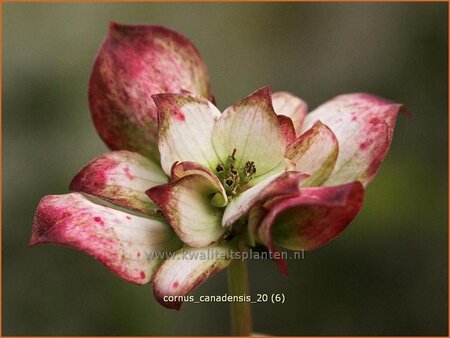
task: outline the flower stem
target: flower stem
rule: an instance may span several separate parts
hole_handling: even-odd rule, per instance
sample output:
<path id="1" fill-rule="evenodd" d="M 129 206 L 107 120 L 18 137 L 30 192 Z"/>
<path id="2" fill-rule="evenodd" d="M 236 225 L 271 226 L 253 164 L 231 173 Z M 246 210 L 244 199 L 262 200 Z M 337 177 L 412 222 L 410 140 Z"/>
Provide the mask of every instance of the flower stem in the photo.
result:
<path id="1" fill-rule="evenodd" d="M 238 301 L 230 303 L 231 308 L 231 332 L 232 336 L 250 336 L 252 333 L 252 325 L 250 303 L 245 300 L 241 302 Z M 230 295 L 235 296 L 240 296 L 249 295 L 248 276 L 247 266 L 245 261 L 236 259 L 230 265 L 228 269 L 228 282 Z"/>

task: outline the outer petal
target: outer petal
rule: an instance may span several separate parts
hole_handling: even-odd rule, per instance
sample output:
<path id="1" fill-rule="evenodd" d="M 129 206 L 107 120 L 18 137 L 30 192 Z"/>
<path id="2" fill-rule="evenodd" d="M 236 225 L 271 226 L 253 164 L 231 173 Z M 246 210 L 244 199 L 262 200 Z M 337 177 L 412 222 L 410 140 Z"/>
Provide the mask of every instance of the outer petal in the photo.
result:
<path id="1" fill-rule="evenodd" d="M 188 39 L 176 32 L 160 26 L 136 25 L 122 25 L 111 22 L 108 34 L 99 51 L 91 74 L 89 86 L 89 97 L 90 107 L 96 128 L 105 143 L 113 150 L 125 149 L 138 152 L 146 156 L 155 158 L 159 157 L 157 146 L 157 119 L 156 108 L 152 100 L 151 95 L 164 92 L 189 92 L 210 98 L 209 82 L 206 68 L 196 48 Z"/>
<path id="2" fill-rule="evenodd" d="M 214 274 L 220 271 L 230 264 L 230 259 L 229 248 L 225 246 L 213 246 L 199 249 L 189 248 L 183 248 L 175 253 L 172 257 L 166 260 L 160 267 L 156 273 L 153 280 L 153 292 L 159 303 L 166 307 L 179 310 L 183 301 L 183 296 L 185 296 L 193 289 Z"/>
<path id="3" fill-rule="evenodd" d="M 177 181 L 151 188 L 146 193 L 159 207 L 174 230 L 181 240 L 192 247 L 203 247 L 217 241 L 221 237 L 225 230 L 221 227 L 222 209 L 217 208 L 212 205 L 211 201 L 214 195 L 221 192 L 217 186 L 208 178 L 200 174 L 193 174 L 181 178 Z"/>
<path id="4" fill-rule="evenodd" d="M 297 196 L 278 199 L 267 204 L 268 211 L 262 221 L 258 230 L 259 239 L 273 251 L 276 251 L 275 245 L 294 250 L 311 250 L 327 243 L 341 233 L 356 216 L 363 205 L 364 189 L 360 181 L 347 184 L 338 186 L 313 188 L 303 188 Z M 278 261 L 281 271 L 286 272 L 287 268 L 284 261 Z"/>
<path id="5" fill-rule="evenodd" d="M 43 243 L 50 243 L 68 246 L 85 252 L 97 259 L 117 275 L 125 280 L 139 284 L 144 284 L 149 282 L 162 257 L 151 256 L 161 251 L 171 251 L 180 248 L 180 242 L 168 225 L 154 219 L 124 212 L 102 202 L 101 200 L 78 193 L 72 193 L 65 195 L 52 195 L 44 197 L 41 201 L 35 215 L 32 236 L 30 242 L 32 246 Z"/>
<path id="6" fill-rule="evenodd" d="M 327 185 L 334 185 L 359 180 L 366 186 L 374 177 L 376 172 L 389 149 L 392 138 L 395 122 L 398 112 L 402 109 L 402 105 L 393 103 L 381 98 L 367 94 L 355 94 L 341 95 L 322 105 L 308 115 L 302 129 L 307 130 L 318 120 L 327 125 L 335 134 L 339 143 L 339 155 L 333 172 L 325 183 Z"/>
<path id="7" fill-rule="evenodd" d="M 307 113 L 308 108 L 306 102 L 288 92 L 277 92 L 272 95 L 272 101 L 275 112 L 279 115 L 283 115 L 289 117 L 292 121 L 296 132 L 299 134 L 301 129 L 302 124 Z"/>
<path id="8" fill-rule="evenodd" d="M 152 96 L 158 108 L 159 124 L 159 138 L 158 143 L 161 156 L 161 164 L 164 171 L 170 176 L 170 170 L 173 164 L 178 161 L 193 161 L 209 167 L 213 169 L 219 161 L 211 142 L 212 138 L 213 127 L 216 119 L 220 117 L 220 113 L 214 105 L 206 99 L 185 94 L 181 95 L 173 94 L 161 94 Z"/>
<path id="9" fill-rule="evenodd" d="M 309 174 L 311 176 L 302 184 L 305 186 L 316 186 L 320 185 L 326 180 L 333 170 L 338 154 L 338 142 L 333 132 L 318 120 L 313 126 L 299 137 L 291 144 L 289 145 L 285 156 L 296 164 L 296 170 Z"/>
<path id="10" fill-rule="evenodd" d="M 226 109 L 219 120 L 215 124 L 213 135 L 213 142 L 214 148 L 220 159 L 225 162 L 236 148 L 236 163 L 237 167 L 243 166 L 247 161 L 251 161 L 255 162 L 256 168 L 256 176 L 262 175 L 275 167 L 282 161 L 285 150 L 285 144 L 284 137 L 272 105 L 269 87 L 264 87 L 244 99 L 240 102 Z"/>
<path id="11" fill-rule="evenodd" d="M 122 206 L 142 212 L 149 215 L 154 215 L 156 212 L 156 207 L 144 192 L 154 186 L 166 183 L 168 179 L 159 166 L 150 160 L 137 153 L 126 151 L 115 151 L 100 156 L 93 160 L 86 166 L 75 176 L 70 185 L 71 190 L 90 194 L 99 197 L 104 198 Z"/>
<path id="12" fill-rule="evenodd" d="M 222 220 L 222 225 L 226 227 L 231 225 L 250 210 L 254 206 L 258 203 L 269 198 L 283 195 L 297 193 L 299 190 L 299 183 L 307 178 L 308 175 L 297 172 L 286 172 L 281 174 L 268 178 L 257 185 L 245 191 L 232 200 L 226 208 Z"/>

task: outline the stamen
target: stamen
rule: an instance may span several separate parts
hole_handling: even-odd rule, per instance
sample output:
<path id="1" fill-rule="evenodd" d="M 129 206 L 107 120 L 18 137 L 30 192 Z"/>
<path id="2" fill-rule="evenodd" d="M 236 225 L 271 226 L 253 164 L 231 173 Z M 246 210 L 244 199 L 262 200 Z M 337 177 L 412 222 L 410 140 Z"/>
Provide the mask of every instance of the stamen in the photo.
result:
<path id="1" fill-rule="evenodd" d="M 216 172 L 218 173 L 222 173 L 224 171 L 224 167 L 223 167 L 222 163 L 218 163 L 216 167 Z"/>
<path id="2" fill-rule="evenodd" d="M 231 196 L 235 196 L 237 195 L 240 188 L 240 185 L 238 184 L 236 184 L 232 191 L 230 193 Z"/>
<path id="3" fill-rule="evenodd" d="M 251 175 L 255 174 L 256 172 L 256 167 L 253 161 L 247 161 L 244 167 L 246 174 Z"/>
<path id="4" fill-rule="evenodd" d="M 237 150 L 238 149 L 234 148 L 232 153 L 231 156 L 232 159 L 235 160 L 235 155 Z"/>
<path id="5" fill-rule="evenodd" d="M 237 175 L 237 173 L 238 173 L 233 164 L 231 164 L 230 167 L 230 173 L 233 175 Z"/>
<path id="6" fill-rule="evenodd" d="M 234 183 L 234 179 L 232 177 L 228 177 L 225 181 L 226 185 L 228 185 L 228 187 L 231 187 L 233 184 Z"/>

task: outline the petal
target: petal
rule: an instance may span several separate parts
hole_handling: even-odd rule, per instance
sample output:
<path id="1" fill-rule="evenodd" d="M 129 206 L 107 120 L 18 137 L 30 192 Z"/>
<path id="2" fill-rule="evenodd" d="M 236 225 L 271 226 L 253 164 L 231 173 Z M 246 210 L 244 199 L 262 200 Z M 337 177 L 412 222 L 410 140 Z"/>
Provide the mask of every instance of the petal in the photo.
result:
<path id="1" fill-rule="evenodd" d="M 231 225 L 246 213 L 259 202 L 260 202 L 269 198 L 281 195 L 292 194 L 299 191 L 299 183 L 309 176 L 298 172 L 286 172 L 281 174 L 268 178 L 262 182 L 238 195 L 236 198 L 232 199 L 226 208 L 222 220 L 222 225 L 226 227 Z"/>
<path id="2" fill-rule="evenodd" d="M 279 115 L 277 116 L 279 124 L 285 139 L 285 143 L 288 145 L 293 142 L 296 138 L 296 134 L 294 126 L 292 121 L 290 118 L 283 115 Z"/>
<path id="3" fill-rule="evenodd" d="M 395 122 L 398 112 L 404 109 L 402 105 L 393 103 L 381 98 L 366 94 L 353 94 L 341 95 L 322 105 L 307 116 L 302 129 L 307 131 L 318 119 L 330 128 L 334 133 L 339 143 L 339 154 L 333 172 L 324 185 L 334 185 L 359 180 L 366 186 L 374 177 L 376 172 L 387 153 L 392 139 Z"/>
<path id="4" fill-rule="evenodd" d="M 279 115 L 283 115 L 290 118 L 292 121 L 296 132 L 299 134 L 301 129 L 302 124 L 307 113 L 308 108 L 306 102 L 288 92 L 277 92 L 272 95 L 272 102 L 275 112 Z"/>
<path id="5" fill-rule="evenodd" d="M 125 149 L 138 152 L 148 157 L 159 158 L 157 143 L 157 119 L 156 108 L 150 95 L 166 92 L 180 93 L 187 92 L 204 96 L 210 98 L 209 82 L 206 68 L 196 48 L 188 39 L 176 32 L 160 26 L 138 25 L 122 25 L 115 23 L 110 23 L 109 32 L 99 51 L 91 74 L 89 86 L 89 97 L 90 107 L 94 122 L 98 132 L 106 144 L 113 150 Z"/>
<path id="6" fill-rule="evenodd" d="M 304 133 L 288 146 L 286 153 L 286 157 L 290 160 L 294 162 L 298 171 L 309 174 L 311 176 L 301 185 L 306 186 L 319 186 L 326 180 L 333 170 L 338 154 L 338 142 L 333 132 L 318 120 L 311 128 Z"/>
<path id="7" fill-rule="evenodd" d="M 74 191 L 87 193 L 99 197 L 104 198 L 112 202 L 128 208 L 136 210 L 149 215 L 155 215 L 156 207 L 144 192 L 154 186 L 166 183 L 168 179 L 159 166 L 150 160 L 137 153 L 126 151 L 124 150 L 107 153 L 98 157 L 92 161 L 86 166 L 75 176 L 70 185 L 70 189 Z"/>
<path id="8" fill-rule="evenodd" d="M 214 126 L 213 141 L 214 148 L 222 162 L 226 161 L 236 148 L 236 167 L 243 167 L 247 161 L 253 161 L 256 166 L 256 176 L 262 175 L 275 167 L 282 161 L 285 150 L 285 144 L 284 137 L 272 105 L 269 87 L 264 87 L 245 98 L 240 102 L 226 109 Z"/>
<path id="9" fill-rule="evenodd" d="M 260 205 L 257 205 L 250 209 L 248 217 L 247 232 L 246 241 L 249 246 L 254 247 L 256 244 L 256 238 L 255 238 L 257 231 L 259 225 L 266 214 L 267 212 L 265 208 Z"/>
<path id="10" fill-rule="evenodd" d="M 191 96 L 186 94 L 161 94 L 152 96 L 158 108 L 159 124 L 159 139 L 158 143 L 161 156 L 161 164 L 164 171 L 170 176 L 170 170 L 173 164 L 178 161 L 194 161 L 210 168 L 215 168 L 219 160 L 211 143 L 213 128 L 216 119 L 220 117 L 220 113 L 214 105 L 204 98 Z"/>
<path id="11" fill-rule="evenodd" d="M 251 181 L 249 183 L 250 186 L 254 186 L 262 182 L 268 178 L 287 171 L 297 171 L 296 166 L 294 162 L 288 159 L 284 158 L 278 165 L 269 171 L 264 174 L 257 177 Z"/>
<path id="12" fill-rule="evenodd" d="M 78 193 L 72 193 L 64 195 L 52 195 L 44 197 L 41 201 L 35 215 L 30 246 L 45 243 L 50 243 L 68 246 L 85 252 L 101 262 L 114 273 L 125 280 L 139 284 L 144 284 L 149 282 L 161 260 L 156 253 L 177 250 L 181 244 L 169 226 L 161 221 L 119 210 L 99 199 Z"/>
<path id="13" fill-rule="evenodd" d="M 345 185 L 313 188 L 302 188 L 297 196 L 278 199 L 273 201 L 265 206 L 268 210 L 258 229 L 258 234 L 261 241 L 273 251 L 278 251 L 274 246 L 279 246 L 293 250 L 312 250 L 329 242 L 341 233 L 357 215 L 363 203 L 364 189 L 360 182 L 353 182 Z M 277 261 L 282 271 L 287 271 L 285 261 Z"/>
<path id="14" fill-rule="evenodd" d="M 193 289 L 214 274 L 222 270 L 229 265 L 230 249 L 222 245 L 197 249 L 191 248 L 183 248 L 178 251 L 163 263 L 155 274 L 153 281 L 153 292 L 155 297 L 159 303 L 168 308 L 179 310 L 183 301 L 183 296 L 185 296 Z"/>
<path id="15" fill-rule="evenodd" d="M 225 230 L 221 225 L 223 209 L 220 209 L 213 206 L 211 201 L 214 195 L 221 192 L 218 187 L 208 178 L 200 174 L 192 174 L 167 184 L 154 187 L 150 189 L 145 193 L 157 204 L 174 230 L 181 240 L 190 246 L 195 247 L 203 247 L 219 240 Z"/>
<path id="16" fill-rule="evenodd" d="M 228 202 L 228 198 L 225 190 L 223 186 L 220 182 L 216 175 L 215 175 L 206 167 L 199 164 L 195 162 L 187 161 L 182 162 L 174 164 L 171 170 L 171 174 L 172 180 L 178 180 L 183 177 L 196 174 L 197 175 L 202 175 L 212 183 L 218 191 L 211 201 L 215 206 L 220 207 L 225 207 Z"/>

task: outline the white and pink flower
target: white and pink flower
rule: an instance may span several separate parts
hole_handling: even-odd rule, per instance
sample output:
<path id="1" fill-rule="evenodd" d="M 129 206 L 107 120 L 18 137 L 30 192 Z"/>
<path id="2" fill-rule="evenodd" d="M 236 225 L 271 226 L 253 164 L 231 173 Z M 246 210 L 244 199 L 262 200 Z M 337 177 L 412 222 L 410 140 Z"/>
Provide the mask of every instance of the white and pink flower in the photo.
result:
<path id="1" fill-rule="evenodd" d="M 112 151 L 96 158 L 81 170 L 70 184 L 71 194 L 44 196 L 36 212 L 30 244 L 54 243 L 82 250 L 98 260 L 121 278 L 138 284 L 153 283 L 154 295 L 162 305 L 178 309 L 182 302 L 164 302 L 164 295 L 185 295 L 213 274 L 227 267 L 230 262 L 227 252 L 261 243 L 274 252 L 278 247 L 293 250 L 311 250 L 325 244 L 340 234 L 357 215 L 363 204 L 365 186 L 373 179 L 391 144 L 396 117 L 403 106 L 372 95 L 359 93 L 342 95 L 327 102 L 308 114 L 306 102 L 286 92 L 272 93 L 268 87 L 261 88 L 221 113 L 214 105 L 206 68 L 197 50 L 188 39 L 164 27 L 139 25 L 134 26 L 111 23 L 109 33 L 98 53 L 89 83 L 89 101 L 94 123 L 100 136 Z M 207 260 L 194 255 L 181 259 L 185 252 L 200 253 L 208 251 L 218 253 Z M 283 273 L 287 271 L 285 261 L 277 261 Z M 174 253 L 165 259 L 155 253 Z"/>

